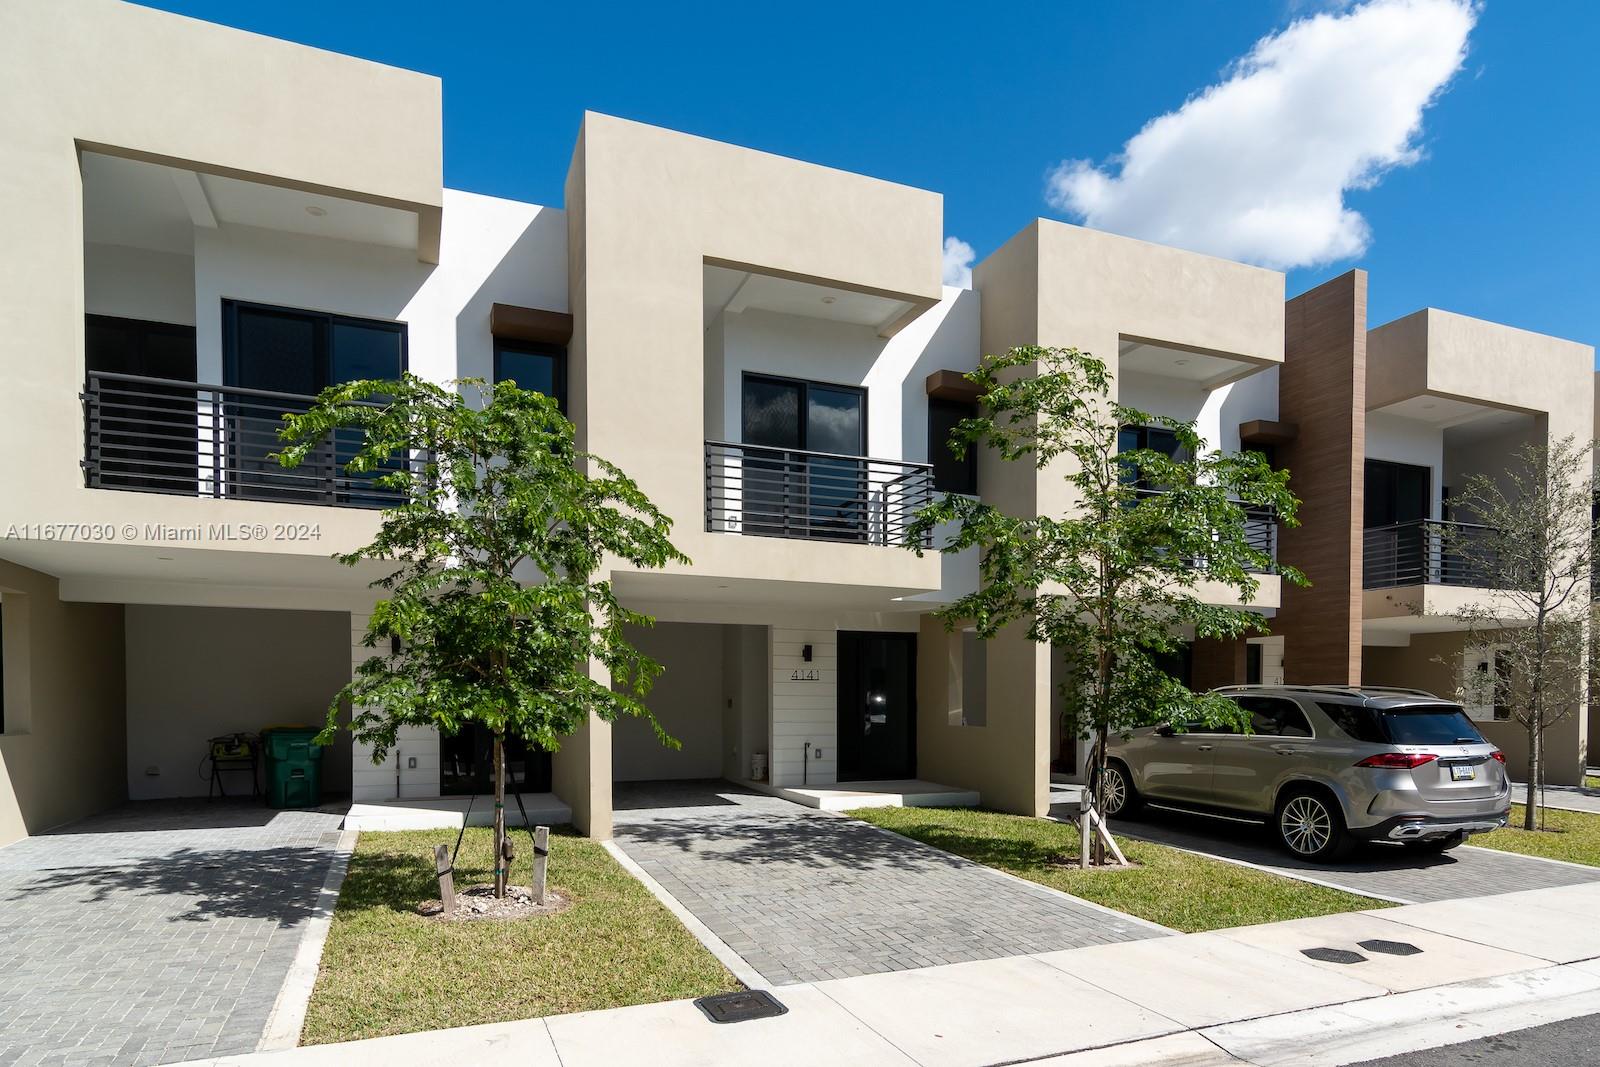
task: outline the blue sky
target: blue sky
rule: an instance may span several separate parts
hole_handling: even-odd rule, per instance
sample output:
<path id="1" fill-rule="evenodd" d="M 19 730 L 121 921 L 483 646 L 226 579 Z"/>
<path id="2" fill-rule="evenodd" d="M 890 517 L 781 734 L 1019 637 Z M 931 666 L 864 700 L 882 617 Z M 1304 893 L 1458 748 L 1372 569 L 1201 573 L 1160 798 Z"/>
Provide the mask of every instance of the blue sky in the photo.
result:
<path id="1" fill-rule="evenodd" d="M 597 110 L 938 191 L 945 195 L 945 230 L 984 256 L 1037 215 L 1082 221 L 1289 268 L 1290 295 L 1357 265 L 1371 271 L 1369 321 L 1375 325 L 1429 304 L 1593 344 L 1600 340 L 1600 139 L 1594 134 L 1600 91 L 1591 51 L 1600 34 L 1600 5 L 1519 0 L 1376 0 L 1356 37 L 1360 7 L 1303 0 L 1199 0 L 1145 4 L 720 4 L 440 3 L 159 0 L 153 6 L 443 77 L 446 181 L 452 187 L 557 205 L 582 110 Z M 1267 77 L 1218 97 L 1209 119 L 1192 107 L 1168 125 L 1178 144 L 1132 156 L 1141 174 L 1126 182 L 1116 158 L 1147 123 L 1240 72 L 1236 64 L 1264 38 L 1275 39 Z M 1234 217 L 1262 197 L 1278 204 L 1253 241 L 1234 247 Z M 1381 151 L 1376 147 L 1419 114 L 1421 126 Z M 1052 181 L 1064 161 L 1086 160 L 1073 177 Z M 1287 84 L 1276 108 L 1253 104 Z M 1452 31 L 1465 35 L 1464 60 L 1449 41 Z"/>

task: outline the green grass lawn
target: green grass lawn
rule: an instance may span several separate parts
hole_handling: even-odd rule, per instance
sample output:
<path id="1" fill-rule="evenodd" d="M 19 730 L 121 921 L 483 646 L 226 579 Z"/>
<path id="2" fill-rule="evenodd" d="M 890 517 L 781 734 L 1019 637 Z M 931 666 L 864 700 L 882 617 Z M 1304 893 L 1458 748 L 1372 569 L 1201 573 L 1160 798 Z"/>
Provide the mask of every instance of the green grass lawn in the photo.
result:
<path id="1" fill-rule="evenodd" d="M 1160 845 L 1118 838 L 1119 845 L 1136 869 L 1085 870 L 1052 862 L 1052 858 L 1078 856 L 1077 828 L 1048 820 L 966 809 L 874 808 L 849 812 L 852 816 L 964 857 L 1180 931 L 1192 932 L 1388 906 L 1385 902 L 1195 855 Z"/>
<path id="2" fill-rule="evenodd" d="M 1588 789 L 1600 790 L 1600 777 L 1594 776 L 1585 776 L 1584 781 L 1584 787 Z"/>
<path id="3" fill-rule="evenodd" d="M 1600 866 L 1600 815 L 1552 808 L 1545 810 L 1545 830 L 1529 832 L 1520 829 L 1523 812 L 1522 805 L 1514 805 L 1508 828 L 1473 836 L 1470 844 L 1501 850 L 1591 865 Z"/>
<path id="4" fill-rule="evenodd" d="M 414 913 L 417 902 L 439 896 L 430 848 L 454 842 L 454 831 L 362 833 L 338 900 L 301 1040 L 307 1045 L 699 996 L 742 987 L 648 891 L 596 843 L 565 830 L 552 834 L 549 883 L 574 899 L 571 909 L 549 917 L 501 922 L 439 922 Z M 457 865 L 457 887 L 491 882 L 492 832 L 487 828 L 468 829 Z M 529 841 L 519 834 L 512 882 L 525 885 L 530 878 Z"/>

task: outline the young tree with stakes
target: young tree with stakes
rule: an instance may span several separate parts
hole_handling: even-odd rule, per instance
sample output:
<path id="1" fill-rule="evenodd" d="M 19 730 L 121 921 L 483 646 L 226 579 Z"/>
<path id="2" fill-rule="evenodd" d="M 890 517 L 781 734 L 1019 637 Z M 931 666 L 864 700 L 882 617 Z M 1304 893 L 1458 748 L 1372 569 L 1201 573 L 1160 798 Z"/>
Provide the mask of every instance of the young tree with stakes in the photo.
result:
<path id="1" fill-rule="evenodd" d="M 1191 423 L 1144 413 L 1111 400 L 1111 376 L 1103 362 L 1076 349 L 1027 346 L 985 358 L 969 377 L 981 390 L 981 414 L 959 424 L 949 445 L 958 456 L 975 445 L 994 448 L 1005 461 L 1021 461 L 1065 482 L 1075 503 L 1067 515 L 1009 515 L 974 498 L 949 493 L 920 513 L 909 532 L 916 551 L 937 527 L 955 524 L 944 552 L 980 549 L 980 587 L 940 612 L 948 628 L 970 623 L 985 640 L 1009 624 L 1025 625 L 1028 639 L 1072 653 L 1080 679 L 1063 691 L 1070 729 L 1093 736 L 1088 798 L 1103 813 L 1107 740 L 1138 727 L 1157 724 L 1242 723 L 1240 707 L 1226 698 L 1193 692 L 1164 668 L 1164 661 L 1180 652 L 1186 630 L 1198 638 L 1233 639 L 1264 628 L 1260 616 L 1245 609 L 1208 603 L 1195 594 L 1199 582 L 1216 583 L 1244 601 L 1259 587 L 1256 574 L 1276 570 L 1286 582 L 1305 582 L 1297 570 L 1279 565 L 1246 531 L 1246 509 L 1270 509 L 1281 522 L 1293 524 L 1298 503 L 1287 487 L 1288 473 L 1273 470 L 1259 453 L 1224 454 L 1206 449 Z M 1174 455 L 1151 449 L 1119 450 L 1121 428 L 1156 425 L 1173 433 L 1178 446 Z M 1096 837 L 1095 861 L 1103 862 L 1103 845 Z M 1086 830 L 1082 844 L 1087 857 L 1091 843 Z"/>
<path id="2" fill-rule="evenodd" d="M 1596 483 L 1593 444 L 1568 436 L 1549 445 L 1529 443 L 1517 448 L 1501 476 L 1473 475 L 1451 499 L 1452 514 L 1471 517 L 1473 525 L 1445 526 L 1441 561 L 1494 594 L 1463 606 L 1455 616 L 1466 632 L 1459 665 L 1462 681 L 1458 695 L 1466 704 L 1508 708 L 1510 718 L 1524 729 L 1527 741 L 1525 831 L 1541 827 L 1547 766 L 1546 733 L 1586 707 L 1594 609 L 1590 593 L 1594 556 Z"/>
<path id="3" fill-rule="evenodd" d="M 576 447 L 574 428 L 552 398 L 504 382 L 489 386 L 473 379 L 441 386 L 408 374 L 394 381 L 361 381 L 331 386 L 305 414 L 285 416 L 280 463 L 290 469 L 316 456 L 333 434 L 360 432 L 360 447 L 344 470 L 402 498 L 383 512 L 381 528 L 370 544 L 337 557 L 347 565 L 377 559 L 394 567 L 373 585 L 386 593 L 369 618 L 363 644 L 387 652 L 367 658 L 330 707 L 320 742 L 333 736 L 341 699 L 355 708 L 350 730 L 382 762 L 403 725 L 431 726 L 448 736 L 476 722 L 493 734 L 495 894 L 505 895 L 509 854 L 504 815 L 506 736 L 520 737 L 534 748 L 553 752 L 593 714 L 608 722 L 629 714 L 649 719 L 662 743 L 677 748 L 642 701 L 662 668 L 627 642 L 623 626 L 654 621 L 619 604 L 603 572 L 611 559 L 645 569 L 688 560 L 670 542 L 671 522 L 619 468 Z M 605 665 L 613 685 L 590 676 L 591 660 Z"/>

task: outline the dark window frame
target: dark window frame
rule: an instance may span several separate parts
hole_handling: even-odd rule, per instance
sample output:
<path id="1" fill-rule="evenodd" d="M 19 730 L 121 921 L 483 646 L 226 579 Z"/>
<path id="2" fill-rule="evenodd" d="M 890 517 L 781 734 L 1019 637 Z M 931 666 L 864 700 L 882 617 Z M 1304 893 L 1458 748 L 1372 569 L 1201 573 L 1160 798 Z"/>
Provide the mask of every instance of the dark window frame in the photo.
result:
<path id="1" fill-rule="evenodd" d="M 868 389 L 864 386 L 813 379 L 806 379 L 755 371 L 742 371 L 740 386 L 740 436 L 742 444 L 744 435 L 743 412 L 744 384 L 753 380 L 800 387 L 799 410 L 799 443 L 793 451 L 810 451 L 808 437 L 808 389 L 813 386 L 858 394 L 861 399 L 861 417 L 860 454 L 849 458 L 867 458 L 870 420 Z M 752 447 L 782 450 L 779 446 L 752 445 Z"/>
<path id="2" fill-rule="evenodd" d="M 331 379 L 334 356 L 332 349 L 332 327 L 339 324 L 365 328 L 376 328 L 398 334 L 400 345 L 400 374 L 406 374 L 409 369 L 409 324 L 403 321 L 373 318 L 224 297 L 221 301 L 223 366 L 223 386 L 238 387 L 239 375 L 238 326 L 237 315 L 240 310 L 256 311 L 311 320 L 320 324 L 320 331 L 313 356 L 315 377 L 332 385 Z"/>
<path id="3" fill-rule="evenodd" d="M 1252 730 L 1249 736 L 1276 737 L 1303 739 L 1311 739 L 1315 737 L 1315 728 L 1306 712 L 1296 701 L 1282 697 L 1246 695 L 1233 698 L 1242 708 L 1252 716 Z M 1304 734 L 1282 732 L 1282 715 L 1279 716 L 1280 727 L 1276 731 L 1270 732 L 1255 729 L 1255 717 L 1267 713 L 1252 709 L 1246 702 L 1252 702 L 1284 709 L 1297 717 L 1297 725 L 1304 725 Z"/>
<path id="4" fill-rule="evenodd" d="M 942 438 L 935 432 L 935 412 L 941 410 L 953 415 L 960 414 L 951 425 L 951 429 L 963 419 L 975 417 L 978 413 L 978 403 L 939 397 L 928 397 L 927 459 L 933 468 L 933 487 L 936 492 L 949 492 L 971 496 L 978 496 L 978 462 L 977 447 L 969 445 L 963 458 L 957 459 L 950 454 L 947 435 Z M 957 484 L 947 484 L 948 478 L 942 479 L 941 474 L 948 475 L 953 468 L 959 471 Z M 942 471 L 941 464 L 948 465 Z"/>
<path id="5" fill-rule="evenodd" d="M 511 379 L 502 370 L 502 358 L 504 354 L 551 357 L 553 363 L 552 378 L 554 397 L 562 414 L 568 413 L 567 346 L 552 343 L 528 341 L 496 336 L 493 340 L 492 373 L 493 381 L 497 383 Z M 520 388 L 529 388 L 525 383 L 518 383 Z"/>

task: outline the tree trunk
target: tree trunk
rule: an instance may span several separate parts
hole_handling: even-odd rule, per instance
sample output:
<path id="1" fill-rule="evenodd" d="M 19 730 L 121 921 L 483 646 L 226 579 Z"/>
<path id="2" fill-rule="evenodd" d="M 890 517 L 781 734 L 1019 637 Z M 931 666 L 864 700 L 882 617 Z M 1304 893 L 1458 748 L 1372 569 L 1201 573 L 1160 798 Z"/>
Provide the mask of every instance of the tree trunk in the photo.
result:
<path id="1" fill-rule="evenodd" d="M 493 745 L 494 787 L 494 893 L 497 898 L 503 898 L 506 894 L 508 875 L 506 860 L 505 785 L 505 765 L 503 731 L 496 731 Z"/>
<path id="2" fill-rule="evenodd" d="M 1537 791 L 1542 768 L 1540 745 L 1541 734 L 1536 716 L 1530 716 L 1528 735 L 1528 760 L 1526 780 L 1523 825 L 1524 831 L 1532 831 L 1536 829 L 1536 809 L 1538 805 Z"/>

